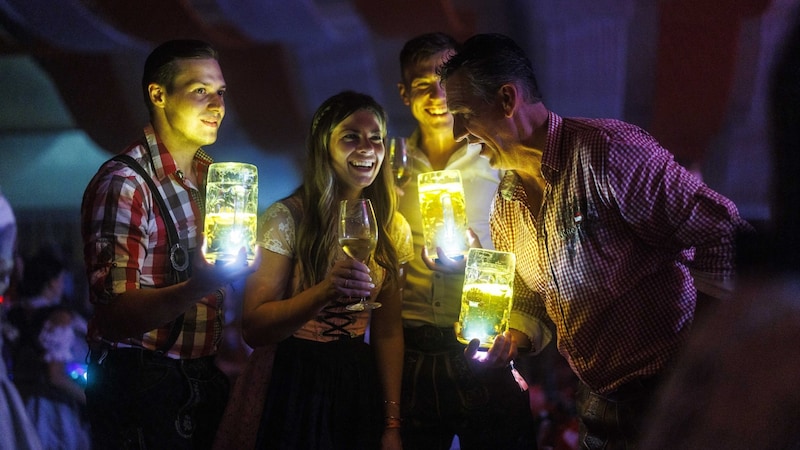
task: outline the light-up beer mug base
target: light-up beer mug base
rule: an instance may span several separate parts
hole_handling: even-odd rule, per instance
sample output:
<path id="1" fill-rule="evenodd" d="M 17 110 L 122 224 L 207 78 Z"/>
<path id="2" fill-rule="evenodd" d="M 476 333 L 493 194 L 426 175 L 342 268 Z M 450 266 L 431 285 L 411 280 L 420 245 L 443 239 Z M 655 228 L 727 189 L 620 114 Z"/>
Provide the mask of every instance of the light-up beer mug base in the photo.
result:
<path id="1" fill-rule="evenodd" d="M 214 260 L 214 265 L 219 266 L 229 265 L 235 263 L 235 259 L 225 258 L 218 258 Z M 243 263 L 244 266 L 247 266 L 250 261 L 248 260 L 250 259 L 246 259 Z"/>
<path id="2" fill-rule="evenodd" d="M 485 361 L 488 357 L 488 347 L 484 346 L 479 346 L 476 352 L 471 358 L 480 361 Z M 454 329 L 457 337 L 459 336 L 458 340 L 463 343 L 467 344 L 471 342 L 459 337 L 462 336 L 461 323 L 457 321 L 454 325 Z"/>
<path id="3" fill-rule="evenodd" d="M 456 261 L 461 261 L 465 258 L 464 255 L 458 254 L 460 255 L 455 255 L 451 257 L 448 256 L 449 259 Z M 440 262 L 440 258 L 436 257 L 432 259 L 435 263 L 439 263 Z"/>

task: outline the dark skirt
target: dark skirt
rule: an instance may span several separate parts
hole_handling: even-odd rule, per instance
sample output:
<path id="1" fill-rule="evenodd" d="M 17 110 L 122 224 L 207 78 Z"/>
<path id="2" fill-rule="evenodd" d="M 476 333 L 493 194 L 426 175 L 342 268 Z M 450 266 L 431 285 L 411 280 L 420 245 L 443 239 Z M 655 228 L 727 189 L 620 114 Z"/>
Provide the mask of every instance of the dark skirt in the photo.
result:
<path id="1" fill-rule="evenodd" d="M 307 449 L 332 450 L 378 449 L 383 429 L 382 397 L 373 352 L 370 346 L 361 337 L 324 343 L 294 338 L 290 338 L 278 345 L 272 376 L 259 429 L 256 449 Z"/>

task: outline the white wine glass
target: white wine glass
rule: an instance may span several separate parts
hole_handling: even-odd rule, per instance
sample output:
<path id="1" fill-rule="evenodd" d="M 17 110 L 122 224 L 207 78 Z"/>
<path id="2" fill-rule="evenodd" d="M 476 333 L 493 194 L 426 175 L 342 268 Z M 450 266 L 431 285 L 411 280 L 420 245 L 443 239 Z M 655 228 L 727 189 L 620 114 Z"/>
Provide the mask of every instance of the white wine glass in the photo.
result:
<path id="1" fill-rule="evenodd" d="M 341 200 L 340 205 L 339 236 L 339 242 L 346 254 L 352 258 L 366 264 L 377 245 L 378 229 L 373 208 L 370 199 L 357 199 L 353 200 Z M 379 308 L 381 304 L 362 297 L 358 303 L 347 305 L 346 309 L 353 311 L 360 311 Z"/>
<path id="2" fill-rule="evenodd" d="M 390 140 L 390 144 L 389 148 L 390 158 L 395 185 L 399 188 L 403 188 L 407 184 L 411 177 L 411 170 L 406 138 L 400 137 L 392 137 Z"/>

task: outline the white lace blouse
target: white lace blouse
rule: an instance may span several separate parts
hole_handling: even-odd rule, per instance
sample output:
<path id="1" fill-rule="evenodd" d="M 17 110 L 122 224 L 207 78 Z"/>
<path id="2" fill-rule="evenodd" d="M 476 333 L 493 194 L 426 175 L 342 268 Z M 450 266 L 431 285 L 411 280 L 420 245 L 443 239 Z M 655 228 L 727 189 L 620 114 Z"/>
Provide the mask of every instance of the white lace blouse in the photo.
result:
<path id="1" fill-rule="evenodd" d="M 326 342 L 346 337 L 356 337 L 364 334 L 369 323 L 370 311 L 349 311 L 345 309 L 346 305 L 356 300 L 343 297 L 330 302 L 315 319 L 308 322 L 295 332 L 294 336 L 299 338 Z M 295 231 L 296 225 L 288 207 L 283 202 L 275 202 L 263 214 L 261 220 L 261 238 L 258 244 L 267 250 L 294 259 L 296 238 Z M 400 213 L 396 213 L 389 236 L 395 246 L 400 264 L 408 262 L 413 256 L 410 226 L 406 220 Z M 385 270 L 372 260 L 368 263 L 375 287 L 371 293 L 374 298 L 380 293 L 385 276 Z M 286 299 L 294 296 L 303 289 L 300 282 L 300 264 L 295 260 L 293 267 L 293 274 L 290 291 L 286 293 Z M 348 257 L 340 247 L 330 258 L 329 271 L 335 262 Z"/>

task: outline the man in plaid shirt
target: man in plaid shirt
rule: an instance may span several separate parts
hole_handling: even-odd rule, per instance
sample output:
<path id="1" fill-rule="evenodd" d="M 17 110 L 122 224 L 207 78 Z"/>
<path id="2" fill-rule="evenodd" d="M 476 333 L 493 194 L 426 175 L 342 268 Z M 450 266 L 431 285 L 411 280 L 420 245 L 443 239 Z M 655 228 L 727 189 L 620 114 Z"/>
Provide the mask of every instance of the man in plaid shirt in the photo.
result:
<path id="1" fill-rule="evenodd" d="M 509 333 L 498 340 L 489 352 L 489 363 L 502 364 L 517 353 L 517 346 L 537 352 L 552 338 L 549 324 L 555 328 L 558 348 L 581 381 L 576 400 L 582 449 L 634 448 L 644 416 L 658 386 L 685 343 L 698 310 L 730 295 L 737 234 L 750 229 L 731 201 L 712 190 L 675 162 L 671 154 L 645 131 L 633 125 L 610 119 L 563 118 L 544 107 L 530 61 L 512 40 L 499 34 L 473 36 L 441 69 L 450 111 L 454 117 L 454 137 L 483 144 L 482 153 L 495 168 L 507 170 L 492 204 L 490 223 L 494 247 L 517 254 L 517 272 Z"/>
<path id="2" fill-rule="evenodd" d="M 87 391 L 87 402 L 95 448 L 209 448 L 228 396 L 228 380 L 212 361 L 222 338 L 222 304 L 230 289 L 229 285 L 255 271 L 258 259 L 248 266 L 244 248 L 235 262 L 225 265 L 210 265 L 199 250 L 202 242 L 204 182 L 211 159 L 200 147 L 214 143 L 225 112 L 224 94 L 226 87 L 215 50 L 202 41 L 176 40 L 159 45 L 149 56 L 145 64 L 142 88 L 151 119 L 142 136 L 122 153 L 131 157 L 144 171 L 138 174 L 131 164 L 113 160 L 102 165 L 85 190 L 82 208 L 82 230 L 84 255 L 94 313 L 89 325 L 91 352 Z M 168 211 L 160 209 L 157 198 L 162 197 Z M 157 191 L 150 190 L 149 177 Z"/>

